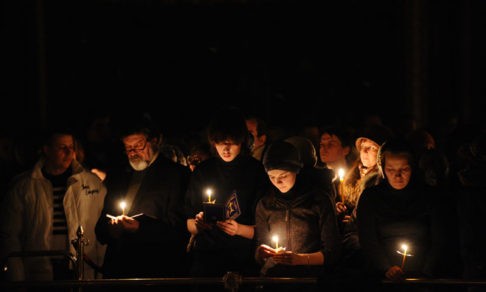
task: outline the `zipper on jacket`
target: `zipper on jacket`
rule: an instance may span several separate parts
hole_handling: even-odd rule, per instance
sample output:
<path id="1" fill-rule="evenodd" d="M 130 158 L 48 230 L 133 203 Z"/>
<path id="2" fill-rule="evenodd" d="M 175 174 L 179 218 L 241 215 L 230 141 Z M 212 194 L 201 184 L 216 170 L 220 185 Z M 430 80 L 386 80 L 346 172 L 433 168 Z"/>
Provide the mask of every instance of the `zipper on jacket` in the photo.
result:
<path id="1" fill-rule="evenodd" d="M 286 233 L 287 239 L 287 247 L 286 245 L 287 250 L 292 250 L 290 239 L 291 239 L 290 234 L 291 236 L 290 227 L 290 208 L 291 207 L 287 206 L 285 217 L 286 227 L 287 235 Z"/>

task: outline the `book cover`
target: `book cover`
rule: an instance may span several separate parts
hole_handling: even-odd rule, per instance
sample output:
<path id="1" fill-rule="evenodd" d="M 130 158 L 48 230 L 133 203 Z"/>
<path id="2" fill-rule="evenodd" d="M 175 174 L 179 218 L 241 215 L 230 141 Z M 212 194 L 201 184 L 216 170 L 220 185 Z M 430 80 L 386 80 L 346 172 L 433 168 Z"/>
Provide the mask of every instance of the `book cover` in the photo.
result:
<path id="1" fill-rule="evenodd" d="M 225 203 L 226 204 L 221 204 L 205 202 L 203 204 L 203 209 L 205 221 L 213 223 L 217 221 L 222 221 L 228 219 L 235 219 L 239 217 L 241 213 L 241 211 L 238 200 L 236 192 L 233 192 L 232 194 Z"/>

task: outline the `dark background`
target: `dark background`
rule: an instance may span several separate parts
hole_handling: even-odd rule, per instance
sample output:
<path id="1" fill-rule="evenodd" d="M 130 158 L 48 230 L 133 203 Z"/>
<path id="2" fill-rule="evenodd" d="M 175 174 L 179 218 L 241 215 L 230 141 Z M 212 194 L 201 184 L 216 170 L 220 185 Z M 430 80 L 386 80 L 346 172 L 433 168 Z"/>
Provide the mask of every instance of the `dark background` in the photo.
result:
<path id="1" fill-rule="evenodd" d="M 2 58 L 1 119 L 2 129 L 28 131 L 41 129 L 58 120 L 82 124 L 97 114 L 106 112 L 118 114 L 138 110 L 149 110 L 157 116 L 166 132 L 172 133 L 200 128 L 217 108 L 229 104 L 260 115 L 272 124 L 292 127 L 313 123 L 359 123 L 366 115 L 377 114 L 390 124 L 404 116 L 412 116 L 421 125 L 436 128 L 455 120 L 464 123 L 484 123 L 485 97 L 485 1 L 477 0 L 453 1 L 351 1 L 202 1 L 95 1 L 91 0 L 75 1 L 4 1 L 2 9 Z"/>

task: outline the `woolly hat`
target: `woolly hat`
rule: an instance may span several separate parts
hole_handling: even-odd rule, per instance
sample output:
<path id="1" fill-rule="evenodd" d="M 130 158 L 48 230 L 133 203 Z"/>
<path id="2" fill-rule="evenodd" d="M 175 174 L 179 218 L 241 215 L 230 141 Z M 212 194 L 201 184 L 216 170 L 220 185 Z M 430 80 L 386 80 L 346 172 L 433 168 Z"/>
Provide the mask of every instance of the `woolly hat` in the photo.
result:
<path id="1" fill-rule="evenodd" d="M 300 156 L 299 151 L 291 143 L 284 141 L 279 140 L 272 143 L 266 151 L 265 151 L 263 159 L 263 164 L 267 172 L 274 169 L 285 170 L 293 172 L 298 173 L 303 166 Z"/>
<path id="2" fill-rule="evenodd" d="M 317 163 L 317 157 L 316 150 L 311 140 L 305 137 L 299 136 L 292 136 L 287 138 L 286 137 L 285 141 L 290 143 L 295 147 L 296 147 L 299 152 L 302 161 L 304 166 L 309 167 L 314 167 Z"/>
<path id="3" fill-rule="evenodd" d="M 392 134 L 391 130 L 386 127 L 379 125 L 371 125 L 373 126 L 366 127 L 355 141 L 355 145 L 357 150 L 360 151 L 361 143 L 366 139 L 370 140 L 375 143 L 377 144 L 377 148 L 379 148 L 383 143 L 392 138 Z"/>

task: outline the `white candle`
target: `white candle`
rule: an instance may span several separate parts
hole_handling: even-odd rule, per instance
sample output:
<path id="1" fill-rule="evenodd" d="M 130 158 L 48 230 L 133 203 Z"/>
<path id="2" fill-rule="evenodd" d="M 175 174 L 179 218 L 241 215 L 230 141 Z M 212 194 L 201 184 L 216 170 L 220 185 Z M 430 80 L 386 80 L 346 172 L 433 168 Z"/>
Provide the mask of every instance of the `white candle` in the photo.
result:
<path id="1" fill-rule="evenodd" d="M 401 265 L 401 269 L 405 268 L 404 267 L 405 261 L 407 254 L 408 246 L 406 244 L 402 244 L 401 249 L 402 247 L 403 252 L 403 256 Z"/>
<path id="2" fill-rule="evenodd" d="M 122 210 L 122 215 L 125 215 L 126 202 L 125 201 L 121 201 L 119 205 Z"/>
<path id="3" fill-rule="evenodd" d="M 272 237 L 272 241 L 276 242 L 275 243 L 275 249 L 278 250 L 279 246 L 278 247 L 279 239 L 278 235 L 275 235 Z"/>
<path id="4" fill-rule="evenodd" d="M 206 191 L 206 192 L 208 199 L 208 203 L 212 203 L 211 198 L 212 193 L 212 189 L 208 188 Z"/>

